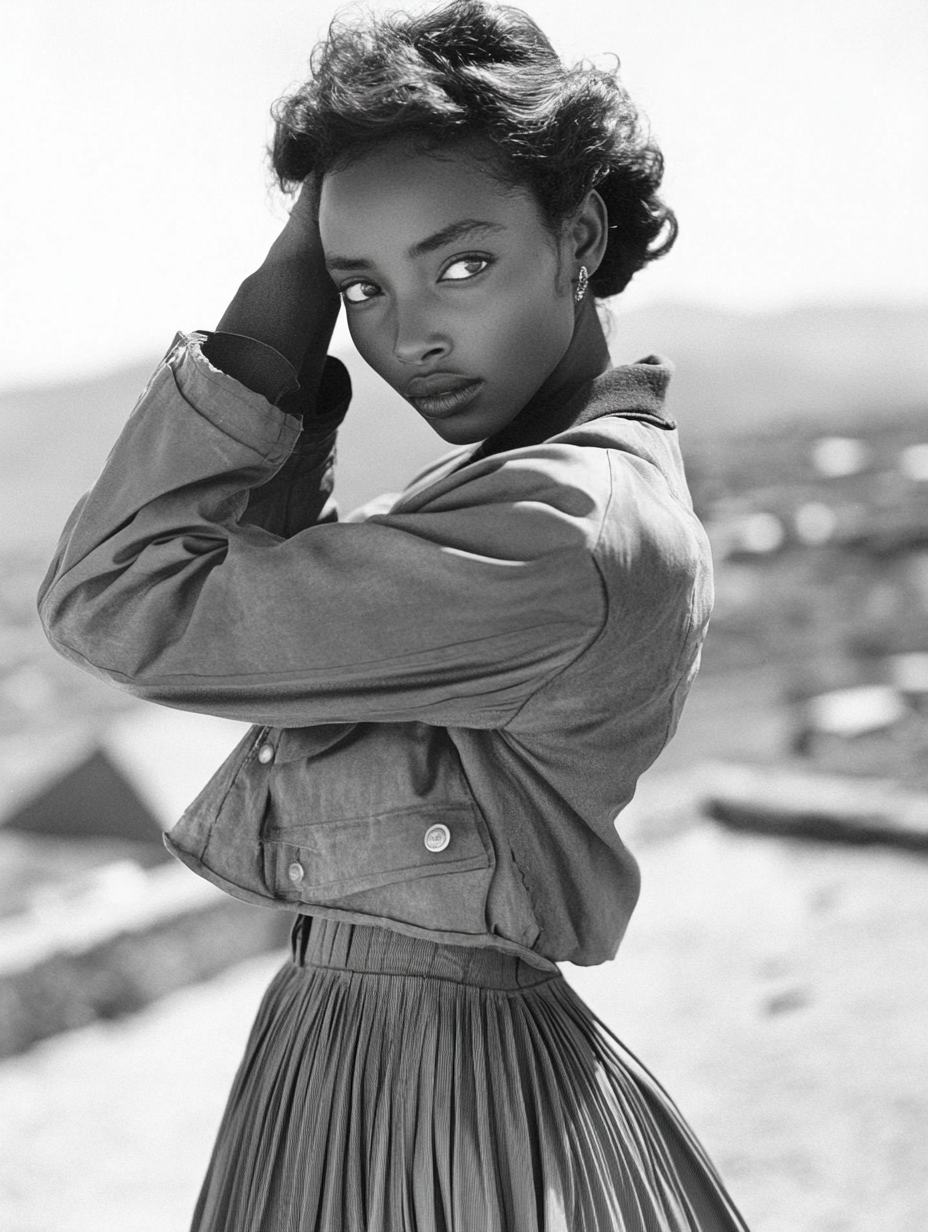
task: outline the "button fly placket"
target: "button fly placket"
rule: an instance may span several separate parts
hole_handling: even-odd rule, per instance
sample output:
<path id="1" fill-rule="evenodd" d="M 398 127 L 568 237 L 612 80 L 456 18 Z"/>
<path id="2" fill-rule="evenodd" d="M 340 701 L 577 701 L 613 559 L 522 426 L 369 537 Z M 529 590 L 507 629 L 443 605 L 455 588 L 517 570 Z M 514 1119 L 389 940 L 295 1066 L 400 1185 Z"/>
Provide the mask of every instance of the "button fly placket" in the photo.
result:
<path id="1" fill-rule="evenodd" d="M 451 836 L 449 828 L 443 824 L 437 824 L 430 827 L 426 832 L 424 838 L 424 845 L 429 851 L 436 852 L 440 852 L 446 849 L 450 842 Z"/>

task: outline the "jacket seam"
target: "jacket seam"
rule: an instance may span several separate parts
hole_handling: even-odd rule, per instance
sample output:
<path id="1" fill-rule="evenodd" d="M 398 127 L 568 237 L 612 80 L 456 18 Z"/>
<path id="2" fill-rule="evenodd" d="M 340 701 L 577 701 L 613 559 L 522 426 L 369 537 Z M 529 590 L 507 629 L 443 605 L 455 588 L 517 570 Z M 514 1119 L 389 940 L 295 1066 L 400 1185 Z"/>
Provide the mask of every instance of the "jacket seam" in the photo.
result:
<path id="1" fill-rule="evenodd" d="M 543 932 L 542 924 L 543 914 L 539 912 L 533 888 L 530 884 L 523 869 L 518 860 L 511 842 L 508 842 L 512 866 L 517 874 L 525 892 L 534 922 L 538 930 L 539 939 Z"/>
<path id="2" fill-rule="evenodd" d="M 433 805 L 409 806 L 365 814 L 334 818 L 330 816 L 327 820 L 309 823 L 299 829 L 314 829 L 318 827 L 327 827 L 343 824 L 356 824 L 360 822 L 427 813 L 469 811 L 476 807 L 475 802 L 471 800 L 458 803 L 446 803 Z M 289 831 L 271 831 L 274 837 L 268 840 L 273 841 Z M 280 841 L 286 842 L 286 838 L 280 837 Z"/>
<path id="3" fill-rule="evenodd" d="M 242 760 L 232 774 L 226 787 L 210 816 L 206 836 L 201 850 L 200 859 L 204 858 L 209 847 L 215 825 L 231 794 L 249 763 L 255 758 L 259 746 L 266 737 L 269 729 L 266 725 L 262 725 Z"/>
<path id="4" fill-rule="evenodd" d="M 538 696 L 578 662 L 604 636 L 609 623 L 610 609 L 608 590 L 603 572 L 596 555 L 614 499 L 614 480 L 611 459 L 607 451 L 607 461 L 609 476 L 609 495 L 604 509 L 595 543 L 589 550 L 590 559 L 599 581 L 603 602 L 603 614 L 599 626 L 590 638 L 567 663 L 542 680 L 537 687 L 519 706 L 506 722 L 501 725 L 501 730 L 505 730 L 518 719 L 524 709 Z"/>
<path id="5" fill-rule="evenodd" d="M 320 673 L 344 670 L 345 665 L 293 669 L 274 672 L 231 672 L 226 674 L 189 672 L 152 675 L 143 680 L 137 675 L 103 662 L 95 662 L 61 637 L 54 643 L 65 648 L 92 668 L 106 673 L 113 683 L 142 689 L 186 681 L 236 681 L 245 682 L 242 687 L 255 680 L 259 681 L 271 676 L 291 680 L 295 678 L 306 684 L 311 684 L 311 677 Z M 372 668 L 385 664 L 415 657 L 424 652 L 414 651 L 398 656 L 363 661 L 349 667 Z M 453 645 L 470 646 L 494 640 L 500 634 L 490 634 L 481 638 L 473 638 Z M 526 632 L 546 628 L 544 624 L 530 625 L 518 632 Z M 63 580 L 77 565 L 60 576 Z M 570 666 L 571 660 L 564 668 L 558 669 L 556 675 Z M 511 630 L 507 636 L 517 634 L 517 630 Z M 601 630 L 597 630 L 593 638 L 598 637 Z M 343 720 L 330 720 L 337 723 Z M 545 681 L 538 688 L 544 687 Z"/>
<path id="6" fill-rule="evenodd" d="M 492 827 L 483 808 L 478 801 L 468 774 L 467 767 L 458 746 L 451 733 L 452 729 L 446 728 L 449 742 L 453 750 L 462 783 L 475 816 L 475 830 L 487 856 L 487 867 L 491 869 L 490 880 L 491 884 L 497 875 L 498 867 L 497 848 Z M 489 890 L 489 885 L 484 898 L 484 922 L 489 932 L 487 918 L 487 905 Z"/>

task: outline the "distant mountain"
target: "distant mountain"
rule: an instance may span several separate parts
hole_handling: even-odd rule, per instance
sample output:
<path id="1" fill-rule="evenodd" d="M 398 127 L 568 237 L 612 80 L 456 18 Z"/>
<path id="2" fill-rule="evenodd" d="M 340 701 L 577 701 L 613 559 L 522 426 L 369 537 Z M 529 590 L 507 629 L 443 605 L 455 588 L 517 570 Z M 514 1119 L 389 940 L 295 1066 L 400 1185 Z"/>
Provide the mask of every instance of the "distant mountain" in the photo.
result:
<path id="1" fill-rule="evenodd" d="M 676 364 L 669 407 L 680 422 L 685 445 L 687 435 L 782 429 L 798 416 L 814 415 L 837 425 L 850 424 L 863 415 L 886 415 L 928 405 L 928 308 L 835 307 L 805 308 L 778 314 L 738 314 L 672 303 L 615 313 L 610 344 L 616 362 L 628 362 L 654 351 L 669 355 Z M 0 551 L 31 543 L 49 551 L 76 499 L 93 481 L 158 358 L 90 380 L 14 390 L 0 394 Z M 351 369 L 355 390 L 354 405 L 340 436 L 339 497 L 343 508 L 349 509 L 383 490 L 398 490 L 418 468 L 448 448 L 427 425 L 354 354 L 343 356 Z"/>
<path id="2" fill-rule="evenodd" d="M 679 304 L 657 305 L 625 313 L 617 300 L 610 345 L 615 362 L 630 362 L 654 350 L 669 356 L 677 367 L 669 392 L 669 409 L 679 421 L 684 442 L 687 434 L 722 431 L 726 433 L 777 431 L 796 418 L 811 417 L 850 425 L 862 417 L 924 408 L 928 420 L 928 307 L 887 307 L 864 305 L 805 307 L 779 313 L 742 314 Z"/>

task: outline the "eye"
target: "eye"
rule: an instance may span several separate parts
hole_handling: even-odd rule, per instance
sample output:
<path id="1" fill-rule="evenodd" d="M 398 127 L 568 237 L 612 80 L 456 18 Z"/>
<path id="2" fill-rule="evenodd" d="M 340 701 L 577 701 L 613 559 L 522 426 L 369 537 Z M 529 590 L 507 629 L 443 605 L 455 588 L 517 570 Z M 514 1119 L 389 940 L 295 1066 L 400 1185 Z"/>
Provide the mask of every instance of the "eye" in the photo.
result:
<path id="1" fill-rule="evenodd" d="M 445 270 L 441 280 L 459 281 L 470 279 L 483 272 L 492 263 L 490 257 L 468 256 L 454 260 Z"/>
<path id="2" fill-rule="evenodd" d="M 379 288 L 373 283 L 362 281 L 358 281 L 349 284 L 341 289 L 341 293 L 345 302 L 356 304 L 365 303 L 379 294 Z"/>

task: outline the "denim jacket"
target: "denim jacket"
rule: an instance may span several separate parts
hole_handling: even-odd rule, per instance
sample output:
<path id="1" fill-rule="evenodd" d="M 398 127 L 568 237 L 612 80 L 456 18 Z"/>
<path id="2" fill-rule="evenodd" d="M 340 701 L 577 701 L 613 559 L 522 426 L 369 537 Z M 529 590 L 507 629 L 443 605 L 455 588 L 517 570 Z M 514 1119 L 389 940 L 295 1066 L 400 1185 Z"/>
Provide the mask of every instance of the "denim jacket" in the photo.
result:
<path id="1" fill-rule="evenodd" d="M 615 825 L 639 778 L 673 734 L 696 669 L 712 602 L 708 543 L 688 496 L 674 425 L 661 411 L 671 367 L 655 357 L 603 373 L 573 396 L 559 430 L 544 440 L 485 456 L 473 446 L 455 450 L 422 472 L 384 512 L 339 522 L 331 496 L 335 423 L 351 396 L 346 371 L 329 359 L 320 394 L 331 415 L 311 430 L 208 362 L 199 335 L 178 335 L 138 402 L 96 483 L 70 517 L 39 596 L 42 621 L 54 648 L 78 665 L 143 699 L 253 723 L 249 733 L 165 838 L 170 850 L 196 872 L 244 900 L 384 927 L 448 944 L 494 946 L 548 969 L 561 959 L 589 966 L 614 957 L 638 896 L 639 872 Z"/>

